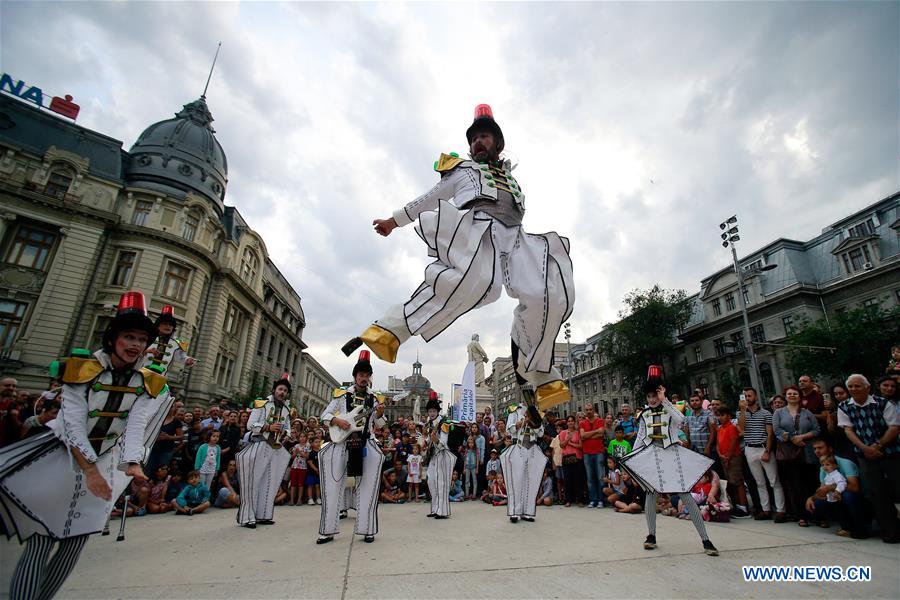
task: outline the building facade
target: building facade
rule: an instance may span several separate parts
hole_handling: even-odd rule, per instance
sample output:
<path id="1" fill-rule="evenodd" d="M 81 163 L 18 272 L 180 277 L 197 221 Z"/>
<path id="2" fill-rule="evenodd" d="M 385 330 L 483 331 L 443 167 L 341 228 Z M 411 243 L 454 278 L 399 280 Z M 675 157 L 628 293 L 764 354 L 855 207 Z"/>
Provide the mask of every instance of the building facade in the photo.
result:
<path id="1" fill-rule="evenodd" d="M 293 393 L 294 403 L 302 417 L 314 416 L 318 418 L 323 413 L 325 408 L 332 399 L 334 390 L 341 386 L 340 382 L 336 379 L 310 354 L 303 352 L 300 364 L 300 375 L 297 388 Z"/>
<path id="2" fill-rule="evenodd" d="M 820 235 L 805 242 L 781 238 L 739 260 L 745 283 L 743 294 L 747 305 L 752 343 L 758 369 L 761 393 L 769 398 L 797 379 L 787 366 L 787 338 L 801 323 L 834 316 L 844 311 L 867 306 L 894 307 L 900 305 L 900 195 L 899 191 L 824 228 Z M 690 372 L 693 387 L 703 389 L 708 397 L 724 397 L 726 390 L 750 384 L 751 379 L 746 357 L 743 323 L 737 294 L 741 293 L 733 267 L 726 267 L 701 281 L 700 292 L 692 297 L 693 309 L 691 318 L 680 335 L 676 350 L 676 361 Z"/>
<path id="3" fill-rule="evenodd" d="M 23 389 L 44 389 L 48 383 L 47 364 L 78 346 L 95 349 L 123 291 L 143 291 L 152 317 L 166 304 L 174 305 L 179 322 L 178 336 L 189 341 L 189 354 L 199 359 L 193 367 L 172 376 L 172 388 L 190 403 L 203 404 L 224 397 L 242 401 L 267 390 L 276 376 L 289 371 L 296 381 L 300 368 L 305 320 L 299 297 L 268 256 L 263 238 L 244 221 L 237 209 L 224 205 L 228 162 L 211 125 L 213 120 L 204 97 L 185 105 L 174 117 L 150 125 L 127 152 L 121 142 L 4 95 L 0 99 L 0 372 L 17 377 Z"/>

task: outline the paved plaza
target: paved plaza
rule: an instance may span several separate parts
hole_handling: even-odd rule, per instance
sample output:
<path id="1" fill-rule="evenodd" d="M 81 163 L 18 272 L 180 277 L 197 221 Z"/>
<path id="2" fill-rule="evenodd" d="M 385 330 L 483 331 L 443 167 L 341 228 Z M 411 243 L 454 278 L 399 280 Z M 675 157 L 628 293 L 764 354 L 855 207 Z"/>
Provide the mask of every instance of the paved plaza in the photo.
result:
<path id="1" fill-rule="evenodd" d="M 115 536 L 93 536 L 59 598 L 102 598 L 483 598 L 900 598 L 900 546 L 883 544 L 879 539 L 859 541 L 837 537 L 832 530 L 747 520 L 707 524 L 711 538 L 721 551 L 720 557 L 706 557 L 691 523 L 668 517 L 658 517 L 658 550 L 644 551 L 641 543 L 646 533 L 644 515 L 619 515 L 609 509 L 561 508 L 539 509 L 537 523 L 508 523 L 504 510 L 473 502 L 454 505 L 452 518 L 442 521 L 426 520 L 427 504 L 381 506 L 379 513 L 381 531 L 372 545 L 351 534 L 353 511 L 333 543 L 318 547 L 315 542 L 320 507 L 276 507 L 276 525 L 249 530 L 235 526 L 234 510 L 216 510 L 197 516 L 147 516 L 128 520 L 126 541 L 115 543 Z M 864 565 L 872 568 L 871 583 L 745 583 L 741 573 L 742 565 Z M 4 599 L 19 545 L 2 541 L 2 590 Z"/>

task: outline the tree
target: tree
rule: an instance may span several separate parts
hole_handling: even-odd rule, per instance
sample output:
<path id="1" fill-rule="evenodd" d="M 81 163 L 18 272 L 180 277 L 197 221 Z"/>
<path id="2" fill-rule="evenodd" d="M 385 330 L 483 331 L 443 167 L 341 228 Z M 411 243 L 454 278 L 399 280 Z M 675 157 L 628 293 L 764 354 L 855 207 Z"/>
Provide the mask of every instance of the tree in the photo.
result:
<path id="1" fill-rule="evenodd" d="M 800 323 L 801 328 L 788 338 L 788 344 L 799 347 L 789 350 L 788 365 L 797 377 L 804 374 L 825 376 L 837 380 L 844 380 L 849 374 L 860 373 L 872 379 L 882 375 L 889 359 L 891 346 L 900 342 L 900 306 L 886 310 L 879 307 L 866 307 L 833 316 L 827 320 L 823 318 L 814 322 L 807 320 Z M 835 351 L 807 348 L 801 346 L 834 347 Z"/>
<path id="2" fill-rule="evenodd" d="M 623 388 L 630 389 L 638 395 L 644 382 L 649 364 L 665 364 L 674 365 L 674 346 L 679 326 L 687 322 L 691 312 L 691 305 L 684 290 L 666 290 L 655 284 L 650 290 L 633 290 L 624 298 L 625 306 L 619 313 L 620 321 L 606 326 L 598 343 L 598 350 L 607 366 L 621 374 Z M 665 375 L 670 389 L 679 389 L 686 385 L 686 374 L 672 371 Z"/>

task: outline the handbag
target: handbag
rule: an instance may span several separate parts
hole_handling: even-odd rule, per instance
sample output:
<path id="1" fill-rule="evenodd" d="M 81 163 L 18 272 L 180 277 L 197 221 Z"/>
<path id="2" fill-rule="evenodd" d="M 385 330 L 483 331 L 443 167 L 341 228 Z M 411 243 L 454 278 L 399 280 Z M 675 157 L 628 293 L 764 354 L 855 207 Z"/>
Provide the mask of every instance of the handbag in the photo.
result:
<path id="1" fill-rule="evenodd" d="M 793 461 L 801 458 L 805 449 L 794 444 L 790 441 L 777 440 L 778 442 L 776 448 L 776 461 Z M 792 435 L 796 435 L 799 429 L 800 414 L 798 413 L 794 418 L 794 425 Z"/>

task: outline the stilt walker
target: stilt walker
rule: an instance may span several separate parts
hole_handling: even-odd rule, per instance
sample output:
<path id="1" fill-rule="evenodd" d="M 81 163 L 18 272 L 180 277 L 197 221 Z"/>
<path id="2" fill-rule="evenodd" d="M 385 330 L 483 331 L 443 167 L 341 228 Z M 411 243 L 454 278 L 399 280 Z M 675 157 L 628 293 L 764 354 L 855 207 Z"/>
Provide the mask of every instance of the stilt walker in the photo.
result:
<path id="1" fill-rule="evenodd" d="M 431 390 L 426 405 L 427 418 L 424 427 L 424 431 L 420 445 L 426 448 L 424 460 L 427 475 L 426 480 L 431 498 L 431 506 L 430 513 L 426 516 L 438 519 L 444 519 L 450 516 L 451 511 L 449 498 L 453 469 L 456 463 L 456 457 L 450 450 L 448 446 L 448 440 L 451 427 L 456 426 L 440 416 L 441 405 L 436 391 Z"/>
<path id="2" fill-rule="evenodd" d="M 155 323 L 159 334 L 148 349 L 143 363 L 144 367 L 157 373 L 165 375 L 167 381 L 172 373 L 184 366 L 191 366 L 196 362 L 194 358 L 187 355 L 188 345 L 186 341 L 175 337 L 177 322 L 172 305 L 165 305 Z M 167 387 L 166 392 L 155 399 L 156 406 L 150 410 L 150 422 L 147 429 L 147 436 L 146 445 L 149 453 L 158 436 L 164 421 L 176 398 Z M 153 474 L 159 465 L 147 463 L 147 472 Z"/>
<path id="3" fill-rule="evenodd" d="M 354 534 L 364 536 L 364 542 L 372 543 L 378 531 L 378 492 L 384 457 L 383 452 L 375 441 L 373 429 L 384 427 L 384 399 L 368 390 L 373 372 L 368 351 L 362 351 L 353 369 L 354 385 L 335 390 L 332 400 L 319 419 L 328 426 L 331 440 L 319 452 L 320 487 L 322 498 L 322 507 L 317 544 L 329 543 L 339 531 L 340 513 L 350 507 L 356 509 Z M 348 475 L 355 478 L 354 494 L 351 502 L 344 496 Z"/>
<path id="4" fill-rule="evenodd" d="M 57 418 L 47 424 L 51 430 L 0 449 L 0 526 L 8 538 L 16 535 L 25 546 L 10 583 L 10 599 L 50 599 L 57 593 L 73 569 L 89 536 L 102 530 L 117 499 L 133 478 L 146 479 L 140 465 L 145 453 L 144 443 L 152 400 L 165 390 L 165 377 L 140 367 L 146 347 L 156 336 L 156 328 L 146 312 L 143 294 L 128 291 L 120 300 L 116 314 L 104 332 L 101 348 L 90 357 L 69 357 L 60 367 L 62 407 Z"/>
<path id="5" fill-rule="evenodd" d="M 547 459 L 536 442 L 543 436 L 542 414 L 532 405 L 520 404 L 511 411 L 507 420 L 507 429 L 515 443 L 502 452 L 500 459 L 508 496 L 507 511 L 510 522 L 515 523 L 521 519 L 528 522 L 535 522 L 536 500 L 540 488 Z"/>
<path id="6" fill-rule="evenodd" d="M 648 550 L 656 549 L 656 510 L 658 493 L 675 493 L 683 503 L 701 539 L 705 553 L 711 556 L 718 556 L 718 551 L 709 539 L 697 504 L 690 492 L 693 487 L 712 465 L 713 461 L 707 457 L 683 446 L 678 441 L 678 435 L 684 416 L 666 399 L 661 367 L 653 364 L 649 369 L 644 391 L 648 407 L 640 415 L 638 432 L 633 451 L 621 459 L 620 464 L 646 492 L 645 512 L 648 526 L 648 534 L 643 547 Z"/>
<path id="7" fill-rule="evenodd" d="M 570 400 L 570 392 L 553 364 L 554 344 L 563 322 L 570 316 L 574 303 L 574 287 L 568 240 L 553 232 L 538 235 L 526 233 L 521 226 L 525 210 L 525 200 L 521 188 L 512 175 L 512 163 L 500 157 L 506 141 L 487 104 L 477 106 L 474 121 L 466 132 L 471 160 L 443 154 L 434 165 L 441 179 L 430 191 L 395 211 L 390 218 L 374 220 L 375 231 L 384 236 L 418 219 L 416 229 L 434 260 L 425 270 L 424 280 L 407 302 L 393 306 L 358 337 L 351 339 L 342 349 L 348 356 L 364 342 L 382 361 L 395 362 L 399 346 L 415 334 L 429 342 L 467 312 L 498 300 L 504 285 L 508 294 L 520 302 L 515 310 L 511 334 L 513 360 L 518 381 L 534 385 L 537 404 L 542 410 Z"/>
<path id="8" fill-rule="evenodd" d="M 271 395 L 263 401 L 257 401 L 246 424 L 250 434 L 250 443 L 236 455 L 241 495 L 241 500 L 236 519 L 239 525 L 252 529 L 259 525 L 274 525 L 274 507 L 276 495 L 290 461 L 290 454 L 283 446 L 283 442 L 290 434 L 290 411 L 287 400 L 292 390 L 289 374 L 285 373 L 273 384 Z"/>

